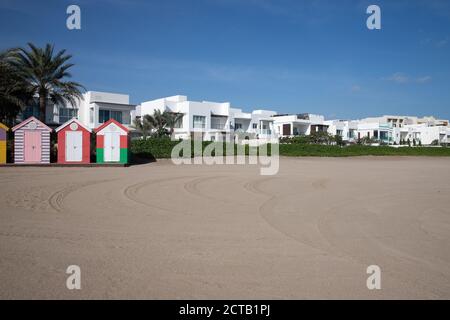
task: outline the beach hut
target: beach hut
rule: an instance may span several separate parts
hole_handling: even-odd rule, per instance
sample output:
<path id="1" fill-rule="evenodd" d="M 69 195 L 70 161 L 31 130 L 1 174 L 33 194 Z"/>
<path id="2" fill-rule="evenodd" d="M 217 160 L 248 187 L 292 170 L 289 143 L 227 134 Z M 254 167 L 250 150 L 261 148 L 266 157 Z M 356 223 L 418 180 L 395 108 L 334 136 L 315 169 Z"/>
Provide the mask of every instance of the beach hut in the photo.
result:
<path id="1" fill-rule="evenodd" d="M 58 150 L 57 163 L 68 164 L 77 163 L 81 164 L 86 163 L 90 163 L 90 140 L 91 130 L 78 121 L 78 120 L 74 118 L 59 126 L 55 131 L 57 132 Z"/>
<path id="2" fill-rule="evenodd" d="M 96 133 L 96 151 L 97 163 L 122 163 L 124 164 L 128 163 L 128 148 L 129 130 L 117 121 L 113 119 L 112 118 L 94 130 Z"/>
<path id="3" fill-rule="evenodd" d="M 7 126 L 1 123 L 0 124 L 0 164 L 2 164 L 6 163 L 7 143 L 7 132 L 9 129 Z"/>
<path id="4" fill-rule="evenodd" d="M 50 163 L 50 133 L 53 130 L 34 117 L 31 117 L 12 128 L 14 135 L 14 163 Z"/>

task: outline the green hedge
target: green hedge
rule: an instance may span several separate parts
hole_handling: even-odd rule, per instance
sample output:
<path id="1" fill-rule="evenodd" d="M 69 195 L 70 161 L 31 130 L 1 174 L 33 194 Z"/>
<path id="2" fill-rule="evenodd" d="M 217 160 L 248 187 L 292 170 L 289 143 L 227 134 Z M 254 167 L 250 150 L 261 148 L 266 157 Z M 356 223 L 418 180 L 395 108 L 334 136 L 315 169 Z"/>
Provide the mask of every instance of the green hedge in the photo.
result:
<path id="1" fill-rule="evenodd" d="M 305 156 L 331 157 L 368 156 L 450 156 L 450 148 L 416 147 L 403 147 L 397 148 L 386 146 L 374 146 L 354 145 L 342 147 L 334 145 L 300 144 L 279 144 L 279 154 L 282 156 L 292 156 L 296 157 Z M 179 141 L 172 141 L 168 138 L 150 138 L 146 140 L 131 140 L 131 152 L 133 159 L 156 159 L 171 158 L 171 153 L 173 148 L 181 142 Z M 221 147 L 224 155 L 226 150 L 226 144 L 217 142 L 202 142 L 202 151 L 196 154 L 196 150 L 194 148 L 193 141 L 188 140 L 183 143 L 191 143 L 191 153 L 186 155 L 180 154 L 180 156 L 191 157 L 196 156 L 200 156 L 207 146 L 214 143 L 217 149 Z M 245 146 L 245 154 L 248 155 L 250 150 L 249 146 Z M 268 144 L 268 155 L 271 155 L 271 146 Z M 258 148 L 253 148 L 253 152 L 259 153 Z M 233 145 L 236 154 L 237 145 Z"/>
<path id="2" fill-rule="evenodd" d="M 131 140 L 131 154 L 134 159 L 158 159 L 171 158 L 172 149 L 182 141 L 173 141 L 168 138 L 149 138 L 145 140 L 139 139 Z M 195 150 L 194 141 L 190 140 L 187 140 L 182 143 L 191 143 L 191 150 L 190 154 L 180 154 L 180 156 L 187 157 L 201 156 L 203 152 L 209 145 L 214 144 L 215 149 L 219 151 L 222 147 L 222 154 L 226 154 L 227 151 L 234 149 L 234 154 L 237 153 L 238 146 L 233 143 L 229 144 L 220 142 L 215 142 L 205 141 L 201 142 L 201 151 Z M 249 146 L 245 146 L 245 154 L 248 155 L 250 151 Z M 259 149 L 255 147 L 251 149 L 254 152 L 259 153 Z M 268 150 L 268 154 L 270 154 L 270 144 Z M 215 156 L 214 149 L 211 155 Z"/>
<path id="3" fill-rule="evenodd" d="M 140 139 L 132 140 L 131 145 L 130 151 L 133 158 L 145 158 L 154 159 L 171 158 L 171 154 L 172 150 L 180 141 L 173 141 L 168 138 L 149 138 L 145 140 Z"/>
<path id="4" fill-rule="evenodd" d="M 418 147 L 403 147 L 397 148 L 386 146 L 374 146 L 354 145 L 342 147 L 334 145 L 321 145 L 299 144 L 280 144 L 280 155 L 285 156 L 307 156 L 330 157 L 368 156 L 450 156 L 450 148 Z"/>

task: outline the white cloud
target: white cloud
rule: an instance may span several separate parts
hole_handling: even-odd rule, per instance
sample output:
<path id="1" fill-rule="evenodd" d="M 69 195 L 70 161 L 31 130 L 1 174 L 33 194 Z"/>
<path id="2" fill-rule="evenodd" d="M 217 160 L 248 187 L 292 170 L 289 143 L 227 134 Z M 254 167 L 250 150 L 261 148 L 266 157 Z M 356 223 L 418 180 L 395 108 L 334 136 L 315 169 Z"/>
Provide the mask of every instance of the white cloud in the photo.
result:
<path id="1" fill-rule="evenodd" d="M 432 77 L 428 75 L 424 76 L 416 77 L 411 77 L 403 73 L 399 72 L 398 72 L 384 79 L 390 81 L 394 82 L 398 84 L 415 83 L 423 84 L 426 83 L 430 82 L 432 79 Z"/>
<path id="2" fill-rule="evenodd" d="M 351 87 L 351 91 L 353 92 L 357 92 L 361 91 L 361 87 L 358 85 L 354 85 Z"/>
<path id="3" fill-rule="evenodd" d="M 397 82 L 395 83 L 401 84 L 408 83 L 410 80 L 410 78 L 406 75 L 400 72 L 397 72 L 387 78 L 386 79 L 390 81 Z"/>
<path id="4" fill-rule="evenodd" d="M 416 79 L 416 82 L 419 83 L 426 83 L 431 81 L 432 79 L 432 77 L 430 76 L 422 76 L 424 77 L 420 77 Z"/>
<path id="5" fill-rule="evenodd" d="M 449 39 L 447 38 L 442 40 L 441 40 L 437 42 L 436 46 L 439 48 L 441 48 L 447 45 L 449 41 Z"/>

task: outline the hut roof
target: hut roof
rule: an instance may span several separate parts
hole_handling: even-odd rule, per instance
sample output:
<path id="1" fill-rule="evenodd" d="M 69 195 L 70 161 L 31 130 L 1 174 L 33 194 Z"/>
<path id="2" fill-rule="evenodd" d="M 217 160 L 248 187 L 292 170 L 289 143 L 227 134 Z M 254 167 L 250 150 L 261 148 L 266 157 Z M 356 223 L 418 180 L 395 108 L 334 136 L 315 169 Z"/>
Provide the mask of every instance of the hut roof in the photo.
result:
<path id="1" fill-rule="evenodd" d="M 48 131 L 51 132 L 52 130 L 52 129 L 33 116 L 20 123 L 12 128 L 12 131 L 15 131 L 21 128 L 26 125 L 30 122 L 33 121 L 37 122 Z"/>
<path id="2" fill-rule="evenodd" d="M 80 121 L 75 118 L 73 118 L 69 120 L 54 130 L 57 132 L 58 132 L 64 128 L 72 123 L 76 123 L 77 124 L 88 131 L 91 132 L 91 129 L 82 124 Z"/>
<path id="3" fill-rule="evenodd" d="M 94 132 L 97 133 L 99 132 L 112 123 L 113 123 L 123 130 L 128 133 L 130 130 L 124 126 L 114 119 L 109 119 L 108 121 L 104 123 L 100 126 L 94 129 Z"/>

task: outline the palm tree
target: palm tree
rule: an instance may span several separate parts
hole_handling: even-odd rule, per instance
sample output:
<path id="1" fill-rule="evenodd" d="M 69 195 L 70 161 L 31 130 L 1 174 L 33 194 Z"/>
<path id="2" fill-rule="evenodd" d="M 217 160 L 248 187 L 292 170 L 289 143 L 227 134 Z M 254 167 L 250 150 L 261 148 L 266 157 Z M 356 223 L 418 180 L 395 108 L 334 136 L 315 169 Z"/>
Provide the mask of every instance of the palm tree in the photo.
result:
<path id="1" fill-rule="evenodd" d="M 165 117 L 166 125 L 169 129 L 169 134 L 172 135 L 173 135 L 175 126 L 176 126 L 178 122 L 182 120 L 184 115 L 181 113 L 176 113 L 164 111 L 163 116 Z"/>
<path id="2" fill-rule="evenodd" d="M 155 130 L 155 135 L 158 137 L 162 137 L 168 135 L 168 131 L 166 127 L 167 125 L 166 119 L 167 117 L 158 109 L 154 111 L 153 115 L 145 115 L 144 118 L 146 120 L 150 123 L 151 123 L 153 127 Z"/>
<path id="3" fill-rule="evenodd" d="M 29 49 L 19 48 L 15 53 L 15 57 L 14 66 L 18 69 L 19 75 L 25 79 L 27 84 L 27 91 L 32 92 L 34 96 L 39 97 L 40 120 L 45 122 L 45 113 L 48 100 L 55 104 L 63 104 L 68 103 L 75 105 L 77 99 L 81 99 L 81 92 L 85 90 L 83 86 L 76 82 L 63 80 L 72 76 L 68 71 L 74 64 L 66 62 L 73 57 L 62 50 L 54 54 L 54 45 L 48 44 L 43 48 L 39 48 L 28 42 Z"/>
<path id="4" fill-rule="evenodd" d="M 134 119 L 133 122 L 133 128 L 135 128 L 138 132 L 142 134 L 143 139 L 145 140 L 150 133 L 153 128 L 153 126 L 151 122 L 150 123 L 146 117 L 142 118 L 144 119 Z"/>
<path id="5" fill-rule="evenodd" d="M 10 49 L 0 52 L 0 121 L 8 124 L 13 125 L 17 116 L 31 99 L 32 95 L 27 90 L 25 81 L 16 71 L 12 63 L 17 49 Z"/>

